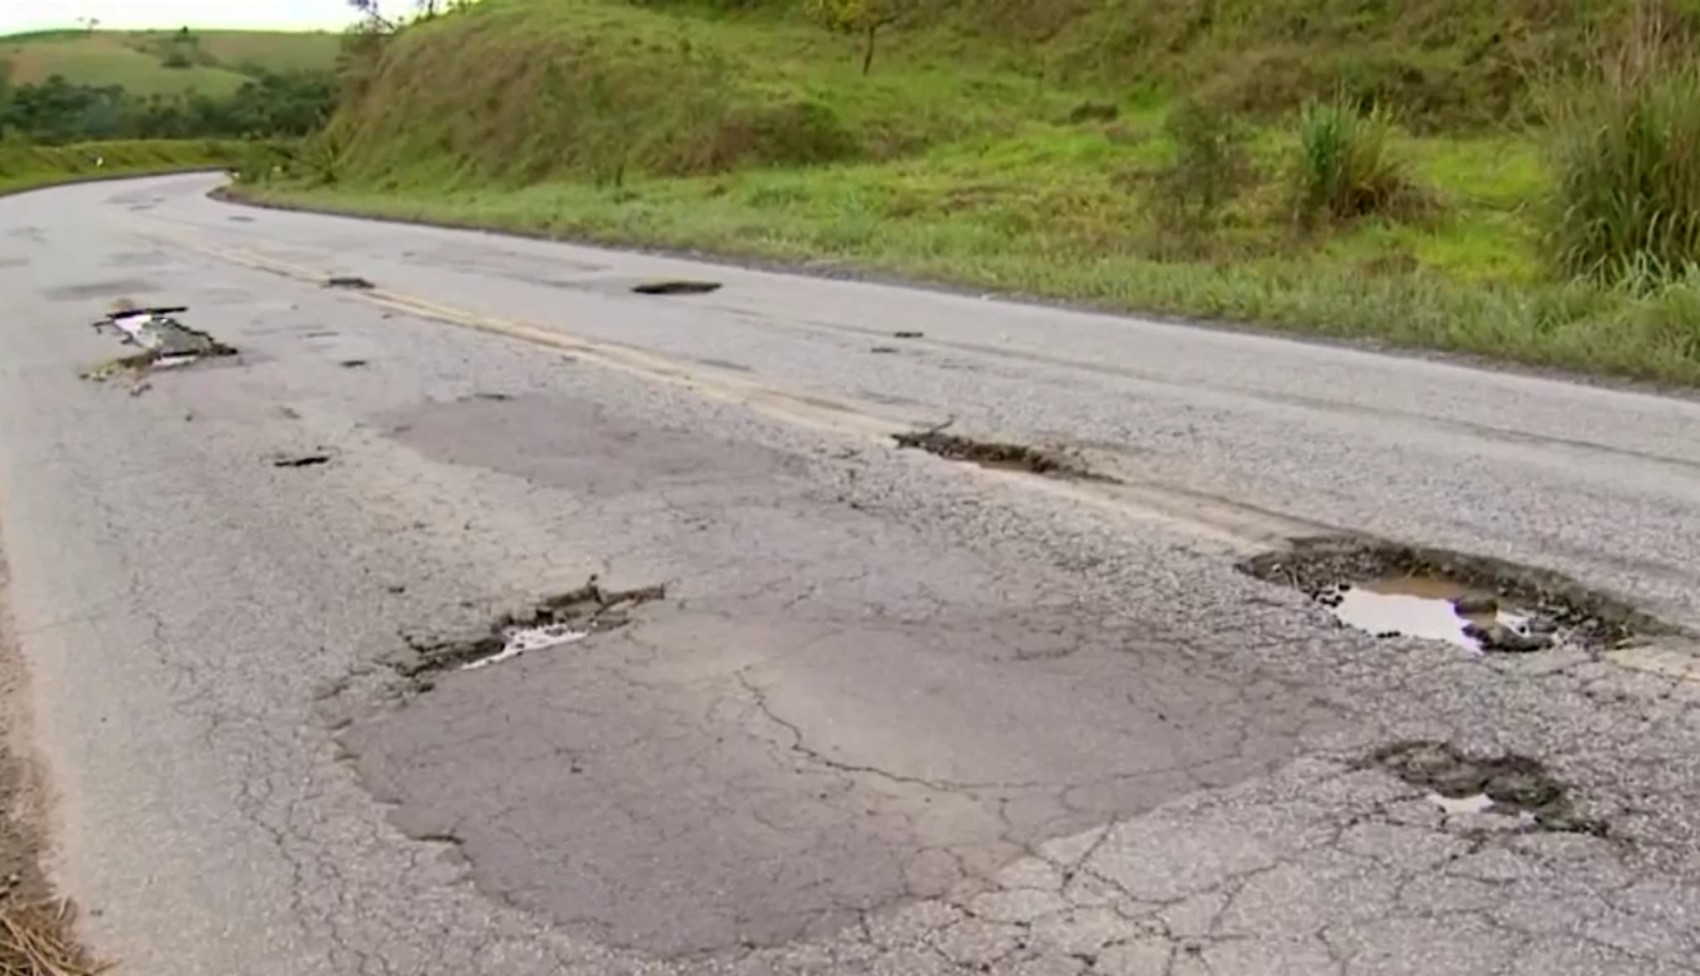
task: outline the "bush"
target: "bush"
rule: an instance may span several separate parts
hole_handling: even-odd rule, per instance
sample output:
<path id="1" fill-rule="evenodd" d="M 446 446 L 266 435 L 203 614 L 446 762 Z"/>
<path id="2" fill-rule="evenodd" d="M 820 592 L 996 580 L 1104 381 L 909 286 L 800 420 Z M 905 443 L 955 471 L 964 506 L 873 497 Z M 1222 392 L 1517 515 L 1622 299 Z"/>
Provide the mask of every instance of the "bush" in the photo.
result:
<path id="1" fill-rule="evenodd" d="M 1174 156 L 1168 166 L 1160 172 L 1157 185 L 1157 206 L 1159 221 L 1166 229 L 1188 232 L 1209 231 L 1219 223 L 1223 209 L 1240 195 L 1252 177 L 1248 128 L 1230 113 L 1187 99 L 1176 106 L 1165 121 L 1165 132 L 1174 144 Z"/>
<path id="2" fill-rule="evenodd" d="M 697 168 L 701 171 L 718 172 L 744 165 L 808 166 L 841 161 L 855 157 L 861 152 L 856 136 L 831 107 L 815 100 L 805 98 L 756 107 L 740 108 L 729 113 L 716 134 L 710 159 Z"/>
<path id="3" fill-rule="evenodd" d="M 1691 61 L 1666 65 L 1662 57 L 1625 57 L 1604 69 L 1586 88 L 1569 90 L 1553 100 L 1551 165 L 1555 180 L 1546 211 L 1546 252 L 1560 275 L 1628 285 L 1653 285 L 1682 275 L 1700 262 L 1700 70 Z"/>
<path id="4" fill-rule="evenodd" d="M 1398 158 L 1391 144 L 1396 131 L 1389 115 L 1378 106 L 1365 111 L 1344 96 L 1325 102 L 1312 102 L 1303 109 L 1299 121 L 1299 153 L 1294 172 L 1296 213 L 1303 222 L 1322 216 L 1342 221 L 1377 214 L 1396 215 L 1410 208 L 1418 198 L 1404 163 Z"/>

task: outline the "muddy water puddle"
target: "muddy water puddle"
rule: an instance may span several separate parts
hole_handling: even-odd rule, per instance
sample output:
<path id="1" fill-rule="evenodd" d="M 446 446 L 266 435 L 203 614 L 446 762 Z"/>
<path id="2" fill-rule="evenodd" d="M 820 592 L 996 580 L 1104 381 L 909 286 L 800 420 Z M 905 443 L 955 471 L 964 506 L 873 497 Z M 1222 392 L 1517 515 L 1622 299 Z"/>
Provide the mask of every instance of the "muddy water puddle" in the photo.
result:
<path id="1" fill-rule="evenodd" d="M 1497 595 L 1472 588 L 1455 580 L 1430 576 L 1400 575 L 1338 584 L 1331 592 L 1319 594 L 1317 600 L 1330 608 L 1342 623 L 1379 637 L 1408 636 L 1445 642 L 1473 651 L 1536 651 L 1550 646 L 1557 624 L 1539 615 L 1502 606 Z"/>

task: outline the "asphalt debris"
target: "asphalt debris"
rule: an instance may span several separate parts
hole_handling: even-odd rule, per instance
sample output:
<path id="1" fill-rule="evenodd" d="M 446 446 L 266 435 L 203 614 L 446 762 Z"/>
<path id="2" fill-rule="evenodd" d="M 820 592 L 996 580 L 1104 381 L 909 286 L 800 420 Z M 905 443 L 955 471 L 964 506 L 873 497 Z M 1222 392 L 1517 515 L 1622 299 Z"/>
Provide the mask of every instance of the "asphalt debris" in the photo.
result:
<path id="1" fill-rule="evenodd" d="M 1559 645 L 1602 651 L 1629 645 L 1642 637 L 1676 633 L 1676 629 L 1618 598 L 1591 589 L 1560 573 L 1487 557 L 1354 535 L 1298 539 L 1288 549 L 1262 554 L 1237 564 L 1240 571 L 1259 579 L 1295 588 L 1335 611 L 1342 622 L 1380 636 L 1410 636 L 1438 639 L 1488 653 L 1528 653 Z"/>
<path id="2" fill-rule="evenodd" d="M 369 280 L 359 276 L 333 276 L 326 279 L 325 286 L 329 288 L 360 290 L 369 290 L 375 288 L 374 284 Z"/>
<path id="3" fill-rule="evenodd" d="M 1567 786 L 1554 777 L 1542 762 L 1531 757 L 1508 753 L 1490 757 L 1467 754 L 1448 743 L 1430 740 L 1407 740 L 1379 748 L 1367 757 L 1363 766 L 1383 769 L 1411 785 L 1428 790 L 1440 805 L 1452 812 L 1496 814 L 1516 817 L 1525 828 L 1606 836 L 1609 827 L 1603 822 L 1578 815 Z"/>
<path id="4" fill-rule="evenodd" d="M 369 365 L 369 360 L 363 359 L 348 359 L 340 361 L 339 365 L 344 368 L 353 369 L 365 367 Z"/>
<path id="5" fill-rule="evenodd" d="M 664 280 L 643 283 L 633 286 L 632 291 L 639 294 L 650 295 L 675 295 L 704 294 L 719 290 L 722 286 L 720 282 L 681 280 Z"/>
<path id="6" fill-rule="evenodd" d="M 331 459 L 330 454 L 317 453 L 274 458 L 271 465 L 276 468 L 301 468 L 324 465 L 329 463 Z"/>
<path id="7" fill-rule="evenodd" d="M 572 642 L 626 625 L 634 608 L 666 597 L 664 584 L 625 590 L 605 590 L 593 575 L 581 588 L 546 599 L 527 613 L 504 615 L 484 634 L 472 638 L 437 641 L 409 641 L 413 656 L 394 665 L 403 677 L 419 682 L 419 690 L 430 690 L 428 676 L 441 671 L 477 669 L 530 651 Z"/>

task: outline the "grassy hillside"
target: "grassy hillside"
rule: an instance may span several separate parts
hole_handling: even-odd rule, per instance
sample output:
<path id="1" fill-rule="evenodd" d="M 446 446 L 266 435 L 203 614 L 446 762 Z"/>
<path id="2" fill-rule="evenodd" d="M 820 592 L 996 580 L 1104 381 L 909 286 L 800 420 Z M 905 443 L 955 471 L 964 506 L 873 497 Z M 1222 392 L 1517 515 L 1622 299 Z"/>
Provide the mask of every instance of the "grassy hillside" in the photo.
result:
<path id="1" fill-rule="evenodd" d="M 242 146 L 232 142 L 157 140 L 96 143 L 54 147 L 0 145 L 0 196 L 53 185 L 89 180 L 226 167 L 234 164 L 246 152 Z"/>
<path id="2" fill-rule="evenodd" d="M 1552 214 L 1568 207 L 1580 235 L 1617 218 L 1575 206 L 1576 159 L 1649 166 L 1653 182 L 1684 170 L 1662 157 L 1692 144 L 1657 128 L 1692 120 L 1700 147 L 1700 83 L 1680 73 L 1660 116 L 1603 100 L 1603 76 L 1588 73 L 1634 22 L 1661 51 L 1692 35 L 1700 0 L 1666 0 L 1657 29 L 1627 0 L 910 0 L 908 19 L 880 35 L 871 73 L 861 75 L 861 39 L 826 32 L 782 0 L 488 0 L 466 12 L 404 30 L 352 78 L 354 95 L 293 179 L 249 189 L 265 197 L 413 218 L 791 260 L 812 260 L 1130 308 L 1210 316 L 1688 383 L 1700 383 L 1700 274 L 1678 274 L 1687 254 L 1700 260 L 1700 218 L 1677 227 L 1654 273 L 1635 288 L 1572 279 L 1592 244 L 1556 241 Z M 1562 153 L 1538 110 L 1557 93 L 1579 113 L 1574 132 L 1647 136 L 1640 150 L 1615 154 L 1581 140 Z M 1616 174 L 1599 169 L 1601 208 L 1623 200 Z"/>
<path id="3" fill-rule="evenodd" d="M 249 80 L 255 67 L 277 72 L 299 69 L 331 69 L 335 64 L 340 37 L 334 34 L 230 31 L 194 31 L 195 47 L 174 60 L 172 54 L 178 48 L 176 32 L 58 31 L 0 37 L 0 61 L 10 62 L 12 81 L 21 84 L 39 83 L 56 74 L 73 83 L 95 86 L 120 85 L 136 95 L 174 94 L 192 90 L 211 95 L 227 95 Z"/>

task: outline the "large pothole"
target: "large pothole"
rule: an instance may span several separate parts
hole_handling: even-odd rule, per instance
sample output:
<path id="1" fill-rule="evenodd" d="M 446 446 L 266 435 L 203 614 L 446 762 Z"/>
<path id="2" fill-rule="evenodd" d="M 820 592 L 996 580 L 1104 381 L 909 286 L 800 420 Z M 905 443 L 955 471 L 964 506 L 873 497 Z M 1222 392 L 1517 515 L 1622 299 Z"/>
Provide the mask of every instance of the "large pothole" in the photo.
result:
<path id="1" fill-rule="evenodd" d="M 1291 548 L 1246 559 L 1237 568 L 1257 578 L 1296 588 L 1332 610 L 1342 623 L 1381 637 L 1407 636 L 1443 641 L 1479 652 L 1525 653 L 1566 645 L 1600 652 L 1632 643 L 1637 637 L 1672 633 L 1675 629 L 1619 599 L 1587 588 L 1562 574 L 1490 558 L 1358 537 L 1330 537 L 1295 541 Z"/>
<path id="2" fill-rule="evenodd" d="M 421 690 L 429 690 L 432 674 L 450 670 L 474 670 L 512 659 L 523 654 L 577 642 L 598 632 L 610 630 L 628 623 L 631 609 L 666 596 L 662 585 L 619 591 L 603 589 L 594 577 L 581 588 L 545 600 L 527 613 L 506 615 L 493 624 L 486 635 L 464 639 L 409 642 L 413 655 L 395 664 L 397 672 L 417 683 Z"/>
<path id="3" fill-rule="evenodd" d="M 1575 810 L 1567 787 L 1553 776 L 1538 759 L 1512 754 L 1490 757 L 1471 756 L 1444 742 L 1417 740 L 1392 744 L 1369 755 L 1365 765 L 1386 770 L 1410 784 L 1430 791 L 1430 798 L 1450 814 L 1481 814 L 1514 817 L 1523 828 L 1606 835 L 1605 823 L 1580 816 Z"/>
<path id="4" fill-rule="evenodd" d="M 138 348 L 137 352 L 110 360 L 84 373 L 83 378 L 101 382 L 120 376 L 132 376 L 139 384 L 147 374 L 160 370 L 188 366 L 208 358 L 234 356 L 238 350 L 205 332 L 186 325 L 177 317 L 189 309 L 183 306 L 143 308 L 121 301 L 118 308 L 92 325 L 98 331 L 110 330 L 119 334 L 123 344 Z"/>
<path id="5" fill-rule="evenodd" d="M 966 462 L 992 469 L 1016 471 L 1058 479 L 1114 482 L 1113 478 L 1092 471 L 1082 462 L 1058 451 L 1005 442 L 983 441 L 944 432 L 941 427 L 927 430 L 894 434 L 893 438 L 899 447 L 922 450 L 949 460 Z"/>

